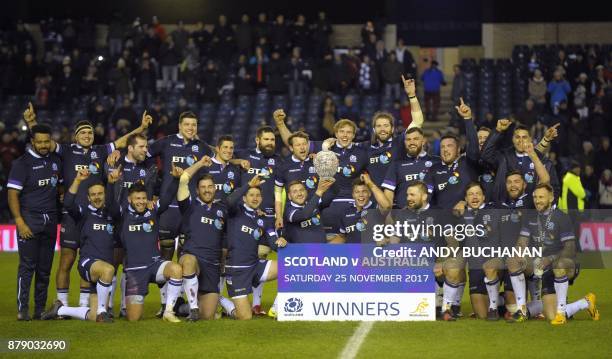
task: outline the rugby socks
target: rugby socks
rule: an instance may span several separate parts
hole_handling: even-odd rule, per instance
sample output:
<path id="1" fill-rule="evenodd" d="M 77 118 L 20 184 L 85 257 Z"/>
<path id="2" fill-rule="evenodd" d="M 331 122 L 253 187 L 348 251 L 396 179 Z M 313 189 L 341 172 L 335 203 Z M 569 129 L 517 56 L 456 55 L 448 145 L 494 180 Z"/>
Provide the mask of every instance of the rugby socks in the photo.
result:
<path id="1" fill-rule="evenodd" d="M 528 289 L 530 296 L 531 300 L 534 301 L 541 300 L 541 289 L 540 291 L 541 278 L 536 276 L 532 274 L 528 279 L 527 282 Z"/>
<path id="2" fill-rule="evenodd" d="M 527 307 L 529 314 L 531 318 L 537 316 L 543 312 L 543 302 L 540 300 L 535 300 L 528 303 L 527 302 Z"/>
<path id="3" fill-rule="evenodd" d="M 109 297 L 110 292 L 111 288 L 111 284 L 110 283 L 106 283 L 100 279 L 97 281 L 96 288 L 97 295 L 98 297 L 97 314 L 99 314 L 103 312 L 106 312 L 106 304 Z"/>
<path id="4" fill-rule="evenodd" d="M 557 312 L 565 313 L 566 311 L 567 294 L 569 285 L 569 281 L 567 275 L 562 277 L 554 279 L 554 287 L 556 292 L 557 300 Z"/>
<path id="5" fill-rule="evenodd" d="M 457 291 L 455 299 L 453 303 L 453 305 L 459 306 L 461 305 L 461 301 L 463 297 L 465 286 L 465 282 L 464 282 L 457 285 Z"/>
<path id="6" fill-rule="evenodd" d="M 516 304 L 519 310 L 522 310 L 525 315 L 526 301 L 526 290 L 525 277 L 523 271 L 518 271 L 520 272 L 515 272 L 510 274 L 510 278 L 515 295 L 516 299 Z"/>
<path id="7" fill-rule="evenodd" d="M 252 305 L 255 306 L 261 305 L 261 301 L 263 293 L 263 289 L 264 283 L 262 282 L 256 287 L 252 287 L 253 293 L 253 301 Z"/>
<path id="8" fill-rule="evenodd" d="M 165 305 L 167 301 L 167 297 L 168 281 L 166 281 L 160 288 L 160 302 L 162 306 L 166 306 Z"/>
<path id="9" fill-rule="evenodd" d="M 566 316 L 569 317 L 573 316 L 575 314 L 581 310 L 586 310 L 589 306 L 589 304 L 587 300 L 583 298 L 575 302 L 566 305 Z"/>
<path id="10" fill-rule="evenodd" d="M 61 301 L 64 306 L 66 306 L 70 303 L 68 303 L 68 298 L 69 292 L 68 288 L 58 288 L 57 291 L 57 299 Z"/>
<path id="11" fill-rule="evenodd" d="M 117 278 L 115 273 L 111 282 L 110 293 L 109 292 L 108 309 L 111 310 L 112 310 L 113 306 L 114 295 L 115 295 L 117 284 Z"/>
<path id="12" fill-rule="evenodd" d="M 183 276 L 183 287 L 187 297 L 190 309 L 198 309 L 198 279 L 195 272 L 192 274 Z"/>
<path id="13" fill-rule="evenodd" d="M 459 289 L 459 284 L 452 284 L 445 280 L 444 282 L 443 289 L 443 299 L 442 312 L 449 310 L 454 303 Z"/>
<path id="14" fill-rule="evenodd" d="M 235 305 L 234 305 L 233 301 L 230 300 L 221 295 L 219 295 L 219 303 L 225 312 L 227 314 L 231 316 L 235 309 Z"/>
<path id="15" fill-rule="evenodd" d="M 183 283 L 182 278 L 177 279 L 175 278 L 169 278 L 168 283 L 166 301 L 165 312 L 173 312 L 173 308 L 179 295 L 180 295 Z"/>
<path id="16" fill-rule="evenodd" d="M 58 316 L 66 316 L 82 320 L 87 320 L 87 315 L 89 311 L 89 307 L 75 307 L 61 306 L 58 311 Z"/>
<path id="17" fill-rule="evenodd" d="M 91 291 L 92 290 L 88 287 L 82 287 L 80 288 L 79 305 L 81 307 L 89 307 L 89 298 Z"/>
<path id="18" fill-rule="evenodd" d="M 443 281 L 437 279 L 436 277 L 436 297 L 435 304 L 437 308 L 441 308 L 442 307 L 443 299 Z"/>
<path id="19" fill-rule="evenodd" d="M 125 309 L 126 307 L 126 303 L 125 299 L 126 295 L 126 274 L 123 270 L 120 282 L 121 292 L 121 305 L 120 309 Z"/>
<path id="20" fill-rule="evenodd" d="M 274 303 L 273 301 L 272 307 L 275 313 L 276 311 L 277 313 L 277 296 L 275 296 Z"/>
<path id="21" fill-rule="evenodd" d="M 222 294 L 225 288 L 225 277 L 222 276 L 220 279 L 219 284 L 219 293 Z"/>
<path id="22" fill-rule="evenodd" d="M 492 280 L 487 277 L 485 277 L 484 281 L 485 283 L 489 299 L 489 309 L 497 310 L 498 305 L 499 291 L 499 280 L 500 279 L 496 278 Z"/>

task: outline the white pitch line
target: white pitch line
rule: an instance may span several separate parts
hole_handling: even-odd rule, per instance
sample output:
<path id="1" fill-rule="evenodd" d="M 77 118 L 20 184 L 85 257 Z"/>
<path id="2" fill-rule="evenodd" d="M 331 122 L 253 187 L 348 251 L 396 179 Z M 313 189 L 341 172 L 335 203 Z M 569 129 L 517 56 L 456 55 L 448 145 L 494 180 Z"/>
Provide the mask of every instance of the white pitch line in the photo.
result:
<path id="1" fill-rule="evenodd" d="M 342 352 L 340 353 L 339 358 L 344 359 L 351 359 L 355 358 L 361 346 L 374 324 L 374 322 L 372 321 L 361 322 L 361 324 L 357 328 L 350 339 L 347 342 Z"/>

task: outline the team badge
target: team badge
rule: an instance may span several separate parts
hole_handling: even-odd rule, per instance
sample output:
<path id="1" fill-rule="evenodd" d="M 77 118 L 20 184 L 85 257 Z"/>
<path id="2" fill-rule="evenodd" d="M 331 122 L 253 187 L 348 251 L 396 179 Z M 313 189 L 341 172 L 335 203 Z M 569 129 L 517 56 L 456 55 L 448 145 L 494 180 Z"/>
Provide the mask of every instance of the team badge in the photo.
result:
<path id="1" fill-rule="evenodd" d="M 379 156 L 379 162 L 386 164 L 390 162 L 391 154 L 390 152 L 385 152 Z"/>
<path id="2" fill-rule="evenodd" d="M 533 162 L 529 164 L 529 168 L 531 169 L 534 169 L 534 165 Z"/>
<path id="3" fill-rule="evenodd" d="M 221 230 L 223 227 L 223 220 L 221 219 L 215 219 L 214 224 L 214 225 L 217 230 Z"/>
<path id="4" fill-rule="evenodd" d="M 139 175 L 141 176 L 139 177 L 145 177 L 146 175 L 146 171 L 144 169 L 140 169 Z"/>
<path id="5" fill-rule="evenodd" d="M 197 145 L 193 145 L 191 149 L 193 153 L 194 152 L 199 152 L 199 146 Z"/>
<path id="6" fill-rule="evenodd" d="M 93 160 L 97 159 L 98 157 L 97 153 L 94 151 L 92 151 L 90 157 Z"/>
<path id="7" fill-rule="evenodd" d="M 94 162 L 93 162 L 89 164 L 88 169 L 91 174 L 98 174 L 99 172 L 100 165 L 98 163 Z"/>
<path id="8" fill-rule="evenodd" d="M 261 218 L 257 220 L 257 224 L 259 227 L 263 227 L 264 225 L 264 223 L 262 219 Z"/>
<path id="9" fill-rule="evenodd" d="M 234 179 L 235 176 L 233 171 L 228 171 L 227 175 L 228 179 Z"/>
<path id="10" fill-rule="evenodd" d="M 355 155 L 351 155 L 349 158 L 349 161 L 353 163 L 357 162 L 357 159 Z"/>
<path id="11" fill-rule="evenodd" d="M 430 161 L 426 161 L 425 163 L 425 167 L 429 168 L 432 167 L 433 163 Z"/>
<path id="12" fill-rule="evenodd" d="M 487 183 L 493 182 L 492 181 L 492 176 L 489 174 L 484 174 L 482 177 L 483 181 Z"/>
<path id="13" fill-rule="evenodd" d="M 312 174 L 316 173 L 316 171 L 314 167 L 315 166 L 310 166 L 308 170 L 308 172 Z"/>
<path id="14" fill-rule="evenodd" d="M 275 164 L 275 160 L 274 158 L 270 158 L 269 160 L 268 158 L 268 165 L 270 166 L 274 166 Z"/>
<path id="15" fill-rule="evenodd" d="M 549 222 L 547 225 L 547 229 L 550 230 L 554 230 L 555 224 L 553 222 Z"/>
<path id="16" fill-rule="evenodd" d="M 532 183 L 534 179 L 534 178 L 531 174 L 527 173 L 525 173 L 524 178 L 527 183 Z"/>
<path id="17" fill-rule="evenodd" d="M 522 207 L 523 205 L 523 200 L 521 199 L 516 202 L 516 207 Z"/>
<path id="18" fill-rule="evenodd" d="M 57 171 L 58 169 L 58 167 L 56 163 L 52 163 L 52 169 L 53 171 Z"/>
<path id="19" fill-rule="evenodd" d="M 450 178 L 449 176 L 448 182 L 451 184 L 457 184 L 458 182 L 458 178 L 455 176 L 451 176 Z"/>
<path id="20" fill-rule="evenodd" d="M 216 215 L 219 217 L 223 218 L 223 211 L 219 210 L 217 210 Z"/>

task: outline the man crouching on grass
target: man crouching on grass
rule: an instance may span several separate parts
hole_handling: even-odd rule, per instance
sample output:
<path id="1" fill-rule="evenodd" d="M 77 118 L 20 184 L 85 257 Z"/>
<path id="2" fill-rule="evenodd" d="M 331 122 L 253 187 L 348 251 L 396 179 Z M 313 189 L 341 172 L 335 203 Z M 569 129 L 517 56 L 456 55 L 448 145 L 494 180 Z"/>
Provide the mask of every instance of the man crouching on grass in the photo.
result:
<path id="1" fill-rule="evenodd" d="M 90 307 L 72 307 L 64 306 L 60 300 L 56 300 L 52 308 L 48 311 L 42 314 L 41 319 L 45 320 L 54 319 L 60 316 L 67 316 L 85 320 L 92 320 L 109 323 L 114 321 L 107 311 L 107 304 L 109 297 L 111 283 L 114 273 L 113 258 L 114 244 L 113 229 L 113 218 L 106 204 L 113 200 L 101 182 L 95 182 L 90 185 L 87 190 L 89 205 L 83 209 L 75 200 L 81 183 L 89 178 L 90 173 L 86 168 L 78 171 L 77 175 L 64 197 L 64 207 L 77 225 L 80 235 L 80 258 L 78 262 L 78 270 L 82 279 L 90 284 L 96 291 L 90 294 Z M 117 176 L 118 171 L 109 174 L 109 184 L 112 184 Z M 96 308 L 95 312 L 89 308 Z"/>

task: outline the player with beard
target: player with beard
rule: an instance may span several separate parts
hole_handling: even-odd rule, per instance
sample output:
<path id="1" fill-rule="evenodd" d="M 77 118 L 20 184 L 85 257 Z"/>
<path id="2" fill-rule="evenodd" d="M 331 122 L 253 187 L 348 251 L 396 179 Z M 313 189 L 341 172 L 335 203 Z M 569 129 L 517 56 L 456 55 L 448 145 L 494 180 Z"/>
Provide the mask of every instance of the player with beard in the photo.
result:
<path id="1" fill-rule="evenodd" d="M 526 144 L 532 144 L 532 140 L 528 129 L 521 125 L 515 126 L 512 135 L 512 148 L 501 149 L 504 135 L 512 123 L 507 120 L 500 120 L 495 130 L 490 135 L 482 148 L 481 155 L 485 163 L 496 171 L 496 175 L 492 200 L 498 202 L 502 202 L 506 200 L 505 181 L 507 172 L 518 171 L 522 174 L 527 185 L 526 192 L 533 192 L 535 186 L 539 183 L 538 174 L 535 170 L 535 164 L 531 156 L 526 151 L 527 149 Z M 560 186 L 559 181 L 551 161 L 547 160 L 542 152 L 536 148 L 535 153 L 544 164 L 550 177 L 549 182 L 555 191 L 555 195 L 557 198 L 560 191 Z M 558 124 L 551 127 L 542 141 L 542 145 L 545 144 L 547 149 L 549 143 L 556 137 L 556 131 Z"/>
<path id="2" fill-rule="evenodd" d="M 534 216 L 527 216 L 522 219 L 520 236 L 516 244 L 523 248 L 529 246 L 541 248 L 543 257 L 537 258 L 530 264 L 531 258 L 511 258 L 508 262 L 508 267 L 512 272 L 512 278 L 524 276 L 521 271 L 542 271 L 543 312 L 553 325 L 562 325 L 567 322 L 567 318 L 572 316 L 580 310 L 587 310 L 593 320 L 599 320 L 599 313 L 596 307 L 596 296 L 592 293 L 588 293 L 583 299 L 567 305 L 567 297 L 570 281 L 574 281 L 578 273 L 578 266 L 576 262 L 576 240 L 570 216 L 560 210 L 553 204 L 555 200 L 553 188 L 547 184 L 538 184 L 533 193 L 534 204 L 537 212 Z M 520 290 L 521 286 L 514 284 L 519 310 L 512 318 L 511 322 L 523 322 L 526 317 L 526 305 L 518 298 L 525 298 L 525 293 Z"/>
<path id="3" fill-rule="evenodd" d="M 378 112 L 373 115 L 372 125 L 374 140 L 361 145 L 367 146 L 369 159 L 368 162 L 367 170 L 376 185 L 381 186 L 389 167 L 391 167 L 393 160 L 402 159 L 405 154 L 404 138 L 407 132 L 395 136 L 395 120 L 391 114 L 386 112 Z M 404 85 L 404 89 L 409 99 L 412 121 L 406 130 L 414 128 L 421 128 L 423 123 L 424 119 L 416 94 L 416 89 L 415 80 L 410 78 L 406 79 L 402 74 L 402 81 Z"/>
<path id="4" fill-rule="evenodd" d="M 262 202 L 259 208 L 264 212 L 266 217 L 275 221 L 282 216 L 282 212 L 275 213 L 275 200 L 274 177 L 281 160 L 280 156 L 276 154 L 276 137 L 273 129 L 268 126 L 261 126 L 256 132 L 255 141 L 256 145 L 255 149 L 249 150 L 235 150 L 235 156 L 237 160 L 246 171 L 242 179 L 243 183 L 246 183 L 258 175 L 265 179 L 270 179 L 265 181 L 260 188 L 261 191 Z M 263 295 L 263 282 L 261 282 L 257 288 L 253 288 L 253 313 L 257 315 L 265 315 L 265 311 L 261 310 L 261 299 Z M 265 258 L 271 249 L 263 245 L 259 247 L 259 254 L 261 258 Z"/>
<path id="5" fill-rule="evenodd" d="M 57 153 L 62 160 L 63 178 L 66 183 L 72 183 L 80 169 L 88 169 L 90 174 L 76 196 L 77 204 L 84 208 L 88 205 L 87 190 L 90 184 L 104 182 L 104 165 L 108 156 L 116 149 L 126 148 L 127 140 L 132 134 L 139 134 L 146 130 L 152 121 L 152 117 L 144 111 L 141 125 L 131 132 L 110 143 L 103 145 L 93 145 L 94 137 L 94 127 L 89 121 L 78 121 L 74 128 L 74 142 L 70 144 L 61 144 L 51 141 L 51 151 Z M 80 246 L 79 240 L 80 234 L 72 217 L 63 209 L 61 219 L 60 242 L 60 260 L 56 275 L 56 282 L 57 298 L 67 307 L 70 279 L 70 272 L 76 258 L 77 250 Z M 84 307 L 88 306 L 88 300 L 90 292 L 89 283 L 81 280 L 81 289 L 79 305 Z M 36 115 L 33 107 L 30 102 L 23 116 L 26 123 L 29 128 L 37 124 Z"/>
<path id="6" fill-rule="evenodd" d="M 405 193 L 410 183 L 414 181 L 422 181 L 427 184 L 429 193 L 433 191 L 433 179 L 430 172 L 433 167 L 438 165 L 440 161 L 438 157 L 429 155 L 424 149 L 424 145 L 426 141 L 422 130 L 416 126 L 407 130 L 404 139 L 405 150 L 404 154 L 391 163 L 382 184 L 386 198 L 396 208 L 403 208 L 407 205 Z M 396 192 L 400 195 L 395 196 Z"/>

